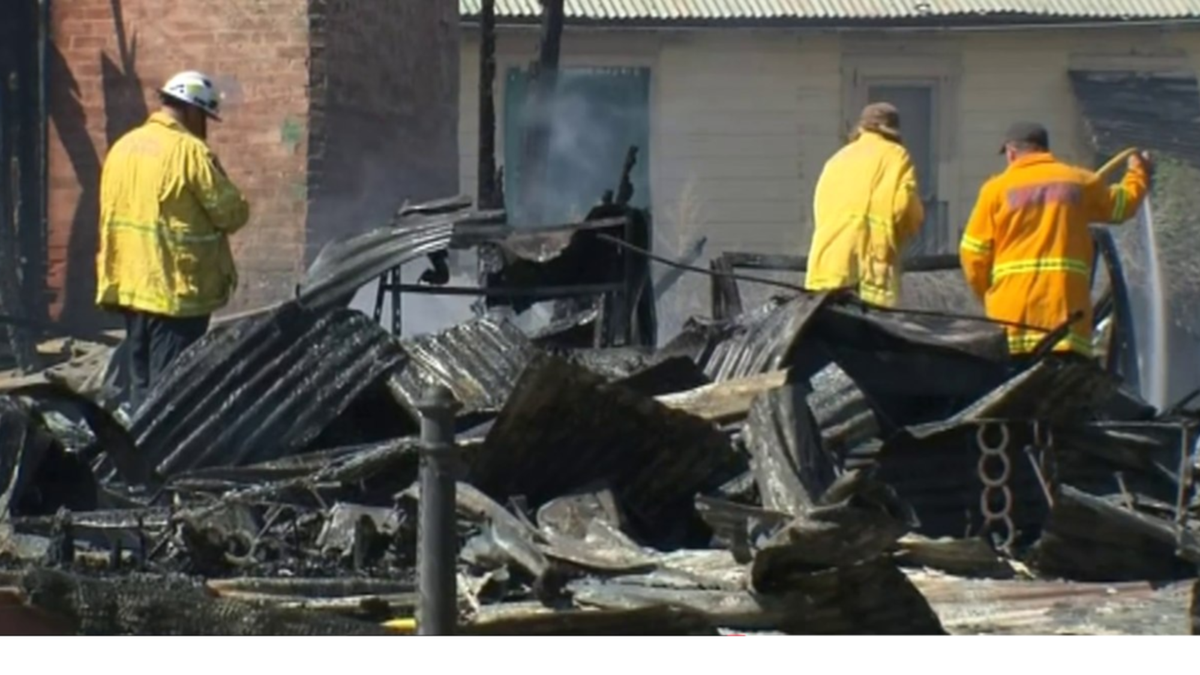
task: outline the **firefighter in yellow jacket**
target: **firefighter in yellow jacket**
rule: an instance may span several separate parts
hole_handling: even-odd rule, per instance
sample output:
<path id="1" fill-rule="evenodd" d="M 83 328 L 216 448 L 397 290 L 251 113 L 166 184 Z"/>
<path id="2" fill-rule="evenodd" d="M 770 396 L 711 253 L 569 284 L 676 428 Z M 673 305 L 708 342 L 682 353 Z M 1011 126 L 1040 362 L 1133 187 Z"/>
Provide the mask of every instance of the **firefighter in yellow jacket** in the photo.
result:
<path id="1" fill-rule="evenodd" d="M 924 219 L 924 209 L 920 199 L 914 165 L 901 142 L 899 113 L 892 104 L 872 103 L 862 111 L 855 138 L 828 160 L 817 183 L 814 199 L 814 232 L 807 265 L 805 288 L 815 291 L 854 288 L 863 301 L 882 306 L 896 306 L 900 293 L 900 256 L 904 248 L 916 235 Z"/>
<path id="2" fill-rule="evenodd" d="M 102 308 L 124 314 L 131 404 L 135 411 L 172 361 L 188 346 L 204 335 L 214 312 L 227 304 L 238 283 L 228 238 L 248 222 L 249 206 L 239 190 L 230 180 L 206 143 L 207 120 L 218 120 L 219 95 L 209 77 L 190 70 L 172 77 L 160 91 L 162 106 L 143 125 L 120 138 L 109 150 L 101 176 L 100 232 L 97 265 L 97 304 Z"/>
<path id="3" fill-rule="evenodd" d="M 1052 352 L 1090 357 L 1092 351 L 1092 305 L 1090 293 L 1094 251 L 1089 226 L 1094 223 L 1120 224 L 1135 216 L 1149 189 L 1150 162 L 1147 154 L 1132 155 L 1121 184 L 1110 186 L 1093 172 L 1061 163 L 1051 154 L 1047 130 L 1037 123 L 1021 122 L 1011 126 L 1001 151 L 1009 162 L 1006 170 L 983 184 L 960 245 L 961 262 L 967 282 L 986 307 L 987 317 L 1013 324 L 1007 328 L 1010 353 L 1019 356 L 1032 352 L 1048 335 L 1078 313 L 1082 316 L 1071 324 L 1068 335 L 1052 347 Z"/>

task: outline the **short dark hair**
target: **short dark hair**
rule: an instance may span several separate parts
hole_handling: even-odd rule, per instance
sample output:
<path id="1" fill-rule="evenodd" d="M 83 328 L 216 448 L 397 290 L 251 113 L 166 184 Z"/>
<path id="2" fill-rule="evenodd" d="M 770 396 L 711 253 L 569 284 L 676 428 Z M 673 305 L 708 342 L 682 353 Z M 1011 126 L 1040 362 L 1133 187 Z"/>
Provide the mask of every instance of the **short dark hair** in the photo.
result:
<path id="1" fill-rule="evenodd" d="M 1046 151 L 1050 148 L 1048 131 L 1041 124 L 1034 122 L 1016 122 L 1007 131 L 1004 142 L 999 153 L 1003 154 L 1005 147 L 1010 145 L 1020 151 Z"/>
<path id="2" fill-rule="evenodd" d="M 190 107 L 188 104 L 172 96 L 162 92 L 159 92 L 159 98 L 162 105 L 169 108 L 182 111 Z"/>
<path id="3" fill-rule="evenodd" d="M 1025 140 L 1026 141 L 1009 141 L 1008 144 L 1018 151 L 1025 152 L 1035 152 L 1048 150 L 1047 147 L 1037 142 Z"/>

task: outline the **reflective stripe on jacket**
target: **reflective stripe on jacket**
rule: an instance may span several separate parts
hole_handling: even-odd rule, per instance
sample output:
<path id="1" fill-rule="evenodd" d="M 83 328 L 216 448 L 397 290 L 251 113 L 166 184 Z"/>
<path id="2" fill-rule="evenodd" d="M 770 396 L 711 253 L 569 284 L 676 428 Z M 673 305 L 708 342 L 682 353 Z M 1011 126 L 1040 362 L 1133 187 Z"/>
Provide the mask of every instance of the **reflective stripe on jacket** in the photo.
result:
<path id="1" fill-rule="evenodd" d="M 243 196 L 218 165 L 206 144 L 164 113 L 154 113 L 145 124 L 120 138 L 110 149 L 103 168 L 100 191 L 100 238 L 97 259 L 97 304 L 103 307 L 120 307 L 168 316 L 200 316 L 210 314 L 227 304 L 237 285 L 237 274 L 227 238 L 247 223 L 250 209 Z"/>
<path id="2" fill-rule="evenodd" d="M 900 143 L 872 131 L 866 131 L 828 160 L 817 183 L 814 199 L 814 232 L 807 264 L 805 287 L 815 291 L 854 287 L 862 299 L 876 305 L 893 306 L 898 302 L 900 291 L 899 257 L 904 246 L 916 235 L 924 219 L 924 209 L 919 196 L 915 171 L 909 155 Z"/>
<path id="3" fill-rule="evenodd" d="M 1068 335 L 1054 346 L 1054 351 L 1073 351 L 1089 357 L 1092 351 L 1092 305 L 1090 289 L 1094 251 L 1089 226 L 1093 223 L 1119 224 L 1135 216 L 1148 190 L 1148 177 L 1140 167 L 1129 170 L 1120 185 L 1109 186 L 1092 172 L 1060 163 L 1049 153 L 1034 153 L 1017 159 L 1002 173 L 984 183 L 961 242 L 960 257 L 967 282 L 985 304 L 987 317 L 1048 330 L 1057 329 L 1077 311 L 1084 316 L 1073 324 Z M 1015 354 L 1032 352 L 1046 336 L 1044 331 L 1008 327 L 1009 351 Z"/>

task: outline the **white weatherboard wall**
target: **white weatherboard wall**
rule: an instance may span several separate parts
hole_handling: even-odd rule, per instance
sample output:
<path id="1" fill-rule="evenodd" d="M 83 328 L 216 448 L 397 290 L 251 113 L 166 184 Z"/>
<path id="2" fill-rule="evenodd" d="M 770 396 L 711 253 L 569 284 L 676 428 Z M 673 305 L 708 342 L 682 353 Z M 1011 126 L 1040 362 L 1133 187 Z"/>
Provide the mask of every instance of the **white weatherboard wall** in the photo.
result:
<path id="1" fill-rule="evenodd" d="M 1018 118 L 1040 121 L 1048 127 L 1055 152 L 1066 160 L 1090 163 L 1092 159 L 1067 76 L 1069 67 L 1129 69 L 1192 66 L 1200 62 L 1200 34 L 1193 29 L 1170 31 L 1137 28 L 910 33 L 725 29 L 665 31 L 567 28 L 563 41 L 563 65 L 625 65 L 651 68 L 651 145 L 649 155 L 657 251 L 669 255 L 680 254 L 698 236 L 708 237 L 703 263 L 723 250 L 802 254 L 811 239 L 811 194 L 824 161 L 840 146 L 842 132 L 859 111 L 846 109 L 849 74 L 863 62 L 940 61 L 955 73 L 943 109 L 944 137 L 939 173 L 939 198 L 949 201 L 949 219 L 958 226 L 965 222 L 981 182 L 1004 167 L 997 151 L 1006 127 Z M 478 138 L 478 32 L 466 30 L 463 41 L 460 119 L 461 190 L 475 194 Z M 504 72 L 534 59 L 537 29 L 506 28 L 499 32 L 496 90 L 498 158 L 503 158 Z M 672 336 L 685 316 L 708 313 L 708 280 L 688 274 L 661 305 L 661 335 Z"/>

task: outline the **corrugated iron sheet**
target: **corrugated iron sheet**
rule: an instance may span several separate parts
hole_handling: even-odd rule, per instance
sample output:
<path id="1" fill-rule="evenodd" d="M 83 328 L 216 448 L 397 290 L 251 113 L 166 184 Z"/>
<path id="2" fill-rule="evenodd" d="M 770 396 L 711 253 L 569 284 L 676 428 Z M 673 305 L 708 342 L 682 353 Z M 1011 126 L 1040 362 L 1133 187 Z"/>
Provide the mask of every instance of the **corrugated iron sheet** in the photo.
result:
<path id="1" fill-rule="evenodd" d="M 1114 395 L 1118 385 L 1114 378 L 1091 362 L 1067 362 L 1055 360 L 1045 360 L 1024 371 L 954 416 L 942 422 L 910 427 L 909 431 L 914 437 L 922 438 L 980 420 L 993 419 L 1025 419 L 1049 422 L 1062 421 L 1078 411 L 1095 406 Z"/>
<path id="2" fill-rule="evenodd" d="M 664 357 L 646 348 L 632 347 L 575 350 L 566 354 L 569 360 L 614 382 L 618 382 L 648 396 L 659 396 L 694 389 L 711 383 L 693 360 L 685 356 Z"/>
<path id="3" fill-rule="evenodd" d="M 866 448 L 855 451 L 848 459 L 848 466 L 878 466 L 877 478 L 893 487 L 900 498 L 910 504 L 920 522 L 916 532 L 929 537 L 966 537 L 980 534 L 984 523 L 980 503 L 984 486 L 978 474 L 979 451 L 974 429 L 960 428 L 940 436 L 915 442 L 903 434 L 890 439 L 877 454 L 869 457 Z M 1049 507 L 1040 480 L 1024 450 L 1029 438 L 1028 429 L 1018 428 L 1012 431 L 1012 439 L 1006 452 L 1012 470 L 1007 483 L 1012 495 L 1012 515 L 1019 543 L 1031 543 L 1045 519 Z"/>
<path id="4" fill-rule="evenodd" d="M 607 384 L 603 378 L 556 356 L 537 355 L 522 374 L 479 453 L 471 460 L 470 482 L 497 500 L 524 494 L 532 509 L 558 496 L 599 480 L 607 481 L 627 511 L 631 525 L 640 532 L 656 538 L 671 538 L 679 525 L 687 525 L 696 493 L 715 489 L 744 469 L 723 435 L 706 421 L 671 409 L 625 387 Z"/>
<path id="5" fill-rule="evenodd" d="M 718 382 L 751 376 L 783 368 L 807 324 L 824 304 L 829 295 L 804 293 L 786 300 L 777 300 L 737 319 L 731 336 L 717 343 L 702 363 L 706 375 L 714 382 Z"/>
<path id="6" fill-rule="evenodd" d="M 1168 517 L 1160 517 L 1128 508 L 1121 497 L 1104 498 L 1082 492 L 1069 485 L 1061 485 L 1055 493 L 1055 502 L 1045 523 L 1042 536 L 1033 550 L 1032 560 L 1039 570 L 1050 575 L 1096 582 L 1141 580 L 1166 581 L 1195 577 L 1200 559 L 1200 531 L 1186 524 L 1181 525 Z"/>
<path id="7" fill-rule="evenodd" d="M 830 364 L 810 378 L 813 393 L 808 396 L 808 401 L 821 434 L 822 444 L 826 451 L 836 457 L 844 457 L 852 450 L 881 435 L 880 425 L 869 399 L 859 386 L 837 364 Z"/>
<path id="8" fill-rule="evenodd" d="M 455 220 L 461 216 L 450 215 L 421 217 L 416 221 L 399 228 L 380 228 L 358 236 L 332 242 L 323 249 L 311 265 L 298 289 L 298 300 L 306 306 L 314 309 L 327 307 L 342 301 L 348 301 L 360 287 L 376 279 L 387 270 L 429 253 L 446 249 L 451 241 Z"/>
<path id="9" fill-rule="evenodd" d="M 792 634 L 884 635 L 889 634 L 919 635 L 945 633 L 930 605 L 896 566 L 886 556 L 851 565 L 814 572 L 798 572 L 781 579 L 775 592 L 759 593 L 744 589 L 731 590 L 680 584 L 666 588 L 656 583 L 655 574 L 622 576 L 610 581 L 586 579 L 569 583 L 568 588 L 577 604 L 611 610 L 629 609 L 665 604 L 700 613 L 707 618 L 712 626 L 742 629 L 773 629 Z"/>
<path id="10" fill-rule="evenodd" d="M 1188 584 L 1177 584 L 1157 589 L 1149 582 L 1117 583 L 1080 583 L 1050 580 L 1001 580 L 971 579 L 912 570 L 907 576 L 928 600 L 950 634 L 1037 635 L 1189 635 L 1188 602 Z"/>
<path id="11" fill-rule="evenodd" d="M 1009 357 L 1004 327 L 983 319 L 976 320 L 916 311 L 893 311 L 872 307 L 850 298 L 843 297 L 827 305 L 813 331 L 835 345 L 848 341 L 855 348 L 894 350 L 898 347 L 910 350 L 915 347 L 927 350 L 963 354 L 992 361 L 1006 361 Z"/>
<path id="12" fill-rule="evenodd" d="M 856 19 L 929 19 L 941 17 L 993 17 L 1016 16 L 1089 19 L 1183 18 L 1200 16 L 1200 2 L 1192 0 L 950 0 L 939 2 L 906 2 L 898 0 L 565 0 L 565 19 L 618 22 L 647 21 L 819 20 Z M 541 16 L 540 0 L 496 0 L 496 17 L 511 19 L 532 19 Z M 483 0 L 460 0 L 460 12 L 465 17 L 478 17 Z"/>
<path id="13" fill-rule="evenodd" d="M 752 465 L 762 502 L 767 509 L 800 515 L 811 508 L 836 478 L 835 465 L 822 448 L 814 419 L 805 399 L 806 389 L 799 385 L 788 385 L 767 392 L 757 397 L 751 407 L 744 431 L 745 443 L 753 458 Z"/>
<path id="14" fill-rule="evenodd" d="M 363 392 L 402 361 L 400 348 L 381 327 L 359 312 L 342 309 L 312 313 L 291 302 L 268 315 L 246 320 L 209 334 L 179 357 L 162 383 L 156 387 L 130 426 L 138 445 L 163 477 L 185 470 L 220 464 L 241 465 L 301 452 Z"/>
<path id="15" fill-rule="evenodd" d="M 520 330 L 506 321 L 489 317 L 470 321 L 435 335 L 426 335 L 402 341 L 401 346 L 406 357 L 401 365 L 389 379 L 389 388 L 416 418 L 417 404 L 430 386 L 439 385 L 447 386 L 463 406 L 462 413 L 500 409 L 535 349 Z"/>

